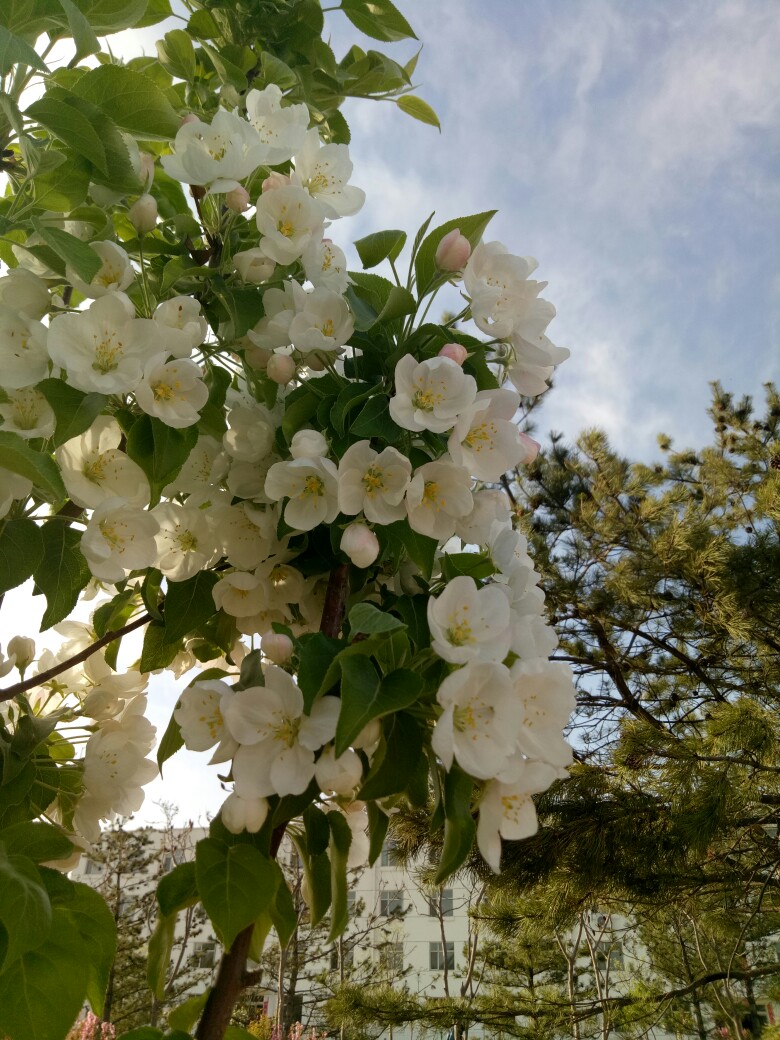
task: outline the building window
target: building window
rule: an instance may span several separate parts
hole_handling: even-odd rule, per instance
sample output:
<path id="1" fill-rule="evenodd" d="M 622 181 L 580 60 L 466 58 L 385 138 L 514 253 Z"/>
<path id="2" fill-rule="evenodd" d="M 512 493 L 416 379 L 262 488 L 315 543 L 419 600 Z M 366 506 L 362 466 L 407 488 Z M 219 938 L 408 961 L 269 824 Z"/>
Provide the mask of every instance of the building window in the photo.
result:
<path id="1" fill-rule="evenodd" d="M 339 960 L 339 954 L 343 959 L 343 966 L 346 968 L 352 967 L 354 960 L 354 948 L 346 943 L 342 943 L 340 948 L 338 944 L 332 947 L 330 953 L 330 969 L 334 971 L 339 969 L 340 965 Z"/>
<path id="2" fill-rule="evenodd" d="M 597 945 L 596 960 L 597 968 L 603 972 L 609 971 L 614 972 L 623 971 L 625 966 L 623 949 L 621 942 L 602 942 Z"/>
<path id="3" fill-rule="evenodd" d="M 387 838 L 384 843 L 381 854 L 380 865 L 384 867 L 393 866 L 397 866 L 398 862 L 397 847 L 393 839 Z"/>
<path id="4" fill-rule="evenodd" d="M 205 968 L 210 969 L 214 967 L 216 958 L 216 944 L 212 941 L 207 941 L 203 942 L 196 942 L 194 945 L 194 954 L 195 966 L 198 968 Z"/>
<path id="5" fill-rule="evenodd" d="M 403 890 L 386 890 L 381 893 L 380 902 L 380 914 L 387 917 L 399 915 L 403 912 Z"/>
<path id="6" fill-rule="evenodd" d="M 174 859 L 172 853 L 167 853 L 163 856 L 162 865 L 162 869 L 164 873 L 168 873 L 172 870 L 174 863 Z"/>
<path id="7" fill-rule="evenodd" d="M 102 865 L 88 858 L 85 862 L 85 874 L 89 875 L 102 873 Z"/>
<path id="8" fill-rule="evenodd" d="M 443 889 L 429 897 L 429 915 L 437 918 L 441 912 L 441 916 L 453 916 L 453 890 L 449 889 Z"/>
<path id="9" fill-rule="evenodd" d="M 455 963 L 454 942 L 448 942 L 443 945 L 441 942 L 431 942 L 429 945 L 429 965 L 431 970 L 454 969 Z"/>
<path id="10" fill-rule="evenodd" d="M 380 948 L 379 955 L 380 965 L 385 968 L 395 972 L 402 972 L 404 969 L 404 951 L 402 942 L 390 942 L 385 944 Z"/>

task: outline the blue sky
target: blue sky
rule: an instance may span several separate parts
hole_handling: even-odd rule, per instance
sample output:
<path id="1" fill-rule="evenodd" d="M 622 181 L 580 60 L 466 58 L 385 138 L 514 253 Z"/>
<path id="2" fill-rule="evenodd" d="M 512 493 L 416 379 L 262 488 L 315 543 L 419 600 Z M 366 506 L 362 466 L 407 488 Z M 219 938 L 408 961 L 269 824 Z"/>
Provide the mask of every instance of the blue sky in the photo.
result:
<path id="1" fill-rule="evenodd" d="M 414 228 L 435 208 L 441 220 L 492 208 L 500 209 L 485 237 L 501 239 L 513 253 L 536 256 L 558 314 L 549 331 L 551 338 L 572 351 L 538 420 L 540 433 L 555 427 L 572 439 L 583 426 L 603 426 L 623 453 L 645 457 L 655 454 L 655 434 L 663 429 L 680 444 L 700 445 L 707 437 L 708 381 L 718 378 L 731 390 L 760 395 L 762 382 L 778 377 L 778 117 L 780 106 L 780 26 L 776 4 L 757 0 L 641 4 L 603 0 L 426 0 L 403 7 L 424 45 L 414 78 L 441 118 L 443 135 L 396 112 L 365 102 L 348 102 L 345 112 L 353 130 L 354 180 L 369 192 L 366 207 L 355 219 L 332 228 L 338 242 L 384 227 Z M 367 45 L 339 12 L 329 15 L 337 55 L 352 41 Z M 405 44 L 384 45 L 393 56 L 412 54 L 414 46 Z"/>
<path id="2" fill-rule="evenodd" d="M 709 434 L 705 412 L 712 378 L 738 393 L 760 394 L 762 381 L 780 376 L 778 341 L 780 194 L 777 183 L 780 94 L 780 21 L 774 0 L 640 2 L 630 0 L 399 0 L 424 45 L 415 79 L 442 119 L 442 135 L 387 105 L 351 101 L 344 110 L 353 130 L 354 182 L 367 190 L 367 205 L 357 217 L 334 224 L 331 235 L 343 247 L 370 231 L 398 227 L 413 233 L 434 208 L 440 221 L 498 207 L 487 237 L 502 240 L 513 253 L 536 256 L 559 315 L 549 329 L 552 340 L 572 350 L 541 410 L 539 433 L 555 428 L 572 438 L 585 426 L 602 426 L 625 455 L 648 458 L 655 454 L 655 435 L 663 429 L 681 446 L 705 444 Z M 184 819 L 218 809 L 221 799 L 214 769 L 203 768 L 207 757 L 182 752 L 167 763 L 165 783 L 152 784 L 138 819 L 155 820 L 154 800 L 166 796 L 179 804 Z M 176 699 L 176 684 L 166 676 L 151 681 L 150 714 L 162 733 Z M 328 16 L 338 56 L 352 43 L 371 46 L 338 12 Z M 9 621 L 30 611 L 21 592 L 5 601 L 3 643 L 7 642 Z M 404 61 L 417 49 L 411 44 L 375 45 Z M 139 47 L 124 34 L 111 45 L 128 55 Z M 152 34 L 144 34 L 144 50 L 153 52 Z"/>

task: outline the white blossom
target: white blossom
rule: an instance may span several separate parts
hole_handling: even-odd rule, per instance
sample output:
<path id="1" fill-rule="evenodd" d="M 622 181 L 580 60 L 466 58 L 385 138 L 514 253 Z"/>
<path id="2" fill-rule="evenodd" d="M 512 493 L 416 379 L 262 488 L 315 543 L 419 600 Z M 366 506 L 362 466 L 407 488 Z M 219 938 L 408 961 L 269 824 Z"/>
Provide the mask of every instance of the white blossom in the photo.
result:
<path id="1" fill-rule="evenodd" d="M 432 649 L 442 658 L 453 664 L 463 664 L 469 661 L 503 661 L 509 652 L 510 640 L 510 609 L 506 596 L 499 587 L 490 585 L 479 588 L 471 577 L 460 575 L 449 581 L 440 596 L 428 598 L 427 615 L 432 638 Z"/>
<path id="2" fill-rule="evenodd" d="M 453 427 L 459 415 L 474 402 L 477 391 L 476 383 L 473 377 L 464 373 L 460 365 L 446 357 L 436 357 L 420 362 L 408 353 L 398 361 L 395 371 L 395 394 L 390 400 L 390 413 L 394 421 L 403 428 L 414 431 L 430 430 L 434 432 L 445 432 Z"/>
<path id="3" fill-rule="evenodd" d="M 335 748 L 331 745 L 324 748 L 315 765 L 315 778 L 322 792 L 346 797 L 353 795 L 361 782 L 363 769 L 361 760 L 355 751 L 349 748 L 337 758 L 335 754 Z"/>
<path id="4" fill-rule="evenodd" d="M 135 397 L 140 408 L 148 414 L 160 419 L 165 424 L 176 429 L 187 428 L 200 420 L 200 411 L 208 401 L 209 391 L 202 378 L 202 370 L 196 363 L 186 358 L 165 361 L 166 353 L 160 353 L 148 359 L 145 364 L 142 379 L 135 388 Z"/>
<path id="5" fill-rule="evenodd" d="M 166 173 L 174 179 L 184 183 L 208 186 L 212 192 L 227 192 L 234 189 L 259 166 L 267 161 L 264 146 L 255 129 L 236 113 L 220 108 L 209 124 L 197 119 L 186 123 L 177 132 L 173 147 L 173 155 L 162 156 L 161 163 Z"/>
<path id="6" fill-rule="evenodd" d="M 305 294 L 302 306 L 292 319 L 289 329 L 290 340 L 294 347 L 304 355 L 314 352 L 332 352 L 338 350 L 347 343 L 354 330 L 353 318 L 345 299 L 337 293 L 320 288 Z"/>
<path id="7" fill-rule="evenodd" d="M 284 513 L 285 522 L 297 531 L 308 531 L 322 523 L 331 523 L 338 513 L 338 478 L 336 466 L 328 459 L 319 457 L 314 459 L 300 458 L 274 464 L 269 470 L 264 490 L 272 501 L 288 498 Z"/>
<path id="8" fill-rule="evenodd" d="M 261 195 L 256 204 L 256 224 L 263 237 L 259 247 L 265 255 L 279 264 L 286 265 L 298 260 L 311 241 L 321 239 L 324 226 L 320 210 L 316 202 L 300 187 L 290 185 Z"/>
<path id="9" fill-rule="evenodd" d="M 94 508 L 110 498 L 121 498 L 130 506 L 143 507 L 150 502 L 150 485 L 142 469 L 119 448 L 122 438 L 122 432 L 116 420 L 109 416 L 99 416 L 85 433 L 69 440 L 55 450 L 55 456 L 61 475 L 72 501 L 83 508 Z"/>
<path id="10" fill-rule="evenodd" d="M 522 706 L 514 694 L 509 672 L 503 665 L 492 662 L 469 663 L 446 677 L 437 691 L 437 699 L 444 711 L 435 724 L 431 746 L 448 770 L 454 760 L 470 775 L 479 779 L 494 778 L 515 751 L 523 716 Z"/>
<path id="11" fill-rule="evenodd" d="M 240 277 L 245 283 L 254 284 L 261 284 L 269 279 L 273 274 L 276 266 L 275 262 L 266 256 L 261 249 L 256 247 L 234 253 L 232 259 L 234 266 Z"/>
<path id="12" fill-rule="evenodd" d="M 223 804 L 220 811 L 220 817 L 226 829 L 232 833 L 238 834 L 244 831 L 251 833 L 257 833 L 262 827 L 267 817 L 269 807 L 266 798 L 244 798 L 233 791 Z"/>
<path id="13" fill-rule="evenodd" d="M 155 536 L 158 530 L 158 523 L 150 513 L 128 505 L 122 499 L 108 498 L 95 509 L 81 538 L 80 548 L 94 577 L 106 583 L 115 583 L 124 579 L 129 571 L 153 566 L 157 558 Z"/>
<path id="14" fill-rule="evenodd" d="M 510 503 L 507 495 L 502 490 L 482 489 L 473 493 L 473 507 L 470 513 L 456 521 L 455 534 L 466 544 L 483 545 L 487 544 L 495 521 L 504 523 L 510 520 Z"/>
<path id="15" fill-rule="evenodd" d="M 473 498 L 470 488 L 471 480 L 467 470 L 454 464 L 445 458 L 422 465 L 416 472 L 409 485 L 406 496 L 406 503 L 409 523 L 413 530 L 443 542 L 453 535 L 458 518 L 466 516 L 473 510 Z"/>
<path id="16" fill-rule="evenodd" d="M 549 661 L 539 658 L 529 661 L 517 661 L 511 668 L 511 679 L 514 685 L 516 701 L 522 704 L 524 717 L 518 747 L 527 758 L 545 762 L 557 767 L 570 766 L 572 759 L 571 749 L 562 736 L 562 731 L 575 707 L 575 693 L 570 670 L 564 662 Z"/>
<path id="17" fill-rule="evenodd" d="M 262 610 L 267 604 L 267 591 L 262 581 L 253 572 L 237 570 L 223 575 L 212 590 L 212 595 L 217 608 L 236 618 L 252 616 Z"/>
<path id="18" fill-rule="evenodd" d="M 412 467 L 410 461 L 393 447 L 386 447 L 380 453 L 372 449 L 368 440 L 361 440 L 348 448 L 341 458 L 338 470 L 339 474 L 338 495 L 340 511 L 348 515 L 354 515 L 362 511 L 369 521 L 381 524 L 388 524 L 404 518 L 406 514 L 404 498 L 411 479 Z"/>
<path id="19" fill-rule="evenodd" d="M 157 551 L 157 566 L 169 581 L 184 581 L 215 563 L 221 554 L 221 548 L 217 546 L 215 537 L 205 513 L 197 507 L 170 502 L 162 502 L 149 513 L 160 526 L 155 536 Z"/>
<path id="20" fill-rule="evenodd" d="M 328 454 L 329 446 L 325 436 L 318 430 L 306 428 L 299 430 L 294 434 L 289 447 L 290 453 L 293 458 L 305 457 L 310 458 L 323 457 Z"/>
<path id="21" fill-rule="evenodd" d="M 276 537 L 276 516 L 272 513 L 260 513 L 245 503 L 235 505 L 221 506 L 210 511 L 209 517 L 213 522 L 215 532 L 221 544 L 223 552 L 232 566 L 245 570 L 252 569 L 275 552 L 279 546 Z"/>
<path id="22" fill-rule="evenodd" d="M 11 507 L 13 501 L 27 498 L 32 492 L 32 481 L 27 478 L 0 467 L 0 519 L 6 516 Z"/>
<path id="23" fill-rule="evenodd" d="M 554 372 L 554 368 L 571 356 L 568 349 L 555 346 L 546 336 L 539 333 L 532 343 L 518 334 L 512 336 L 512 363 L 508 369 L 508 376 L 520 394 L 531 397 L 538 396 L 548 388 L 548 381 Z"/>
<path id="24" fill-rule="evenodd" d="M 227 453 L 235 460 L 249 462 L 257 462 L 270 453 L 273 443 L 276 424 L 270 412 L 261 405 L 248 401 L 236 403 L 230 408 L 227 417 L 229 428 L 223 436 L 223 445 Z"/>
<path id="25" fill-rule="evenodd" d="M 262 90 L 252 89 L 246 96 L 247 119 L 258 134 L 262 147 L 262 164 L 273 166 L 286 162 L 296 153 L 303 143 L 309 123 L 309 111 L 306 104 L 297 104 L 282 106 L 282 92 L 276 84 L 270 84 Z"/>
<path id="26" fill-rule="evenodd" d="M 183 691 L 174 709 L 173 716 L 180 729 L 185 746 L 192 751 L 205 751 L 217 746 L 212 762 L 228 761 L 238 748 L 238 744 L 229 733 L 224 720 L 225 706 L 234 695 L 233 689 L 221 680 L 201 680 L 193 683 Z"/>
<path id="27" fill-rule="evenodd" d="M 270 351 L 292 344 L 289 333 L 291 323 L 306 292 L 295 280 L 285 282 L 283 289 L 271 288 L 265 291 L 263 297 L 264 315 L 247 334 L 247 338 L 257 347 Z"/>
<path id="28" fill-rule="evenodd" d="M 68 383 L 81 391 L 108 394 L 123 394 L 134 390 L 142 378 L 144 365 L 147 359 L 160 351 L 161 342 L 158 324 L 150 319 L 136 319 L 134 306 L 123 293 L 112 293 L 94 301 L 86 311 L 61 315 L 52 320 L 49 331 L 48 348 L 53 362 L 66 370 Z"/>
<path id="29" fill-rule="evenodd" d="M 9 307 L 18 314 L 32 320 L 38 320 L 49 311 L 50 303 L 50 295 L 45 282 L 35 274 L 21 266 L 13 269 L 0 279 L 0 307 Z"/>
<path id="30" fill-rule="evenodd" d="M 346 256 L 341 248 L 336 245 L 328 238 L 318 241 L 313 238 L 302 254 L 302 261 L 306 278 L 317 288 L 324 288 L 339 294 L 345 293 L 351 282 L 348 272 Z"/>
<path id="31" fill-rule="evenodd" d="M 467 264 L 463 275 L 466 292 L 471 299 L 471 310 L 474 321 L 483 333 L 499 339 L 507 338 L 514 332 L 544 330 L 555 313 L 555 308 L 545 300 L 538 299 L 538 295 L 548 283 L 534 281 L 529 277 L 539 264 L 531 257 L 520 257 L 509 254 L 505 246 L 499 242 L 479 243 L 474 250 Z"/>
<path id="32" fill-rule="evenodd" d="M 331 219 L 353 215 L 361 209 L 365 201 L 365 191 L 347 184 L 353 169 L 347 145 L 331 143 L 322 145 L 317 128 L 307 131 L 302 147 L 296 152 L 294 160 L 295 170 L 291 177 L 292 183 L 300 185 L 318 202 L 324 215 Z"/>
<path id="33" fill-rule="evenodd" d="M 88 243 L 89 247 L 98 255 L 102 262 L 101 268 L 89 283 L 84 282 L 70 266 L 66 265 L 66 276 L 76 290 L 87 298 L 97 299 L 111 293 L 121 292 L 130 287 L 136 276 L 129 257 L 125 250 L 115 243 L 107 240 Z"/>
<path id="34" fill-rule="evenodd" d="M 49 365 L 49 355 L 47 351 L 47 329 L 42 323 L 19 313 L 10 305 L 0 303 L 0 386 L 7 390 L 18 389 L 35 384 L 47 376 Z"/>
<path id="35" fill-rule="evenodd" d="M 500 872 L 501 837 L 510 840 L 519 840 L 533 835 L 539 827 L 532 795 L 547 790 L 559 774 L 557 770 L 543 762 L 523 762 L 518 778 L 508 784 L 495 779 L 486 784 L 479 806 L 479 816 L 477 828 L 477 842 L 481 855 L 496 874 Z"/>
<path id="36" fill-rule="evenodd" d="M 208 489 L 213 490 L 224 477 L 228 467 L 228 459 L 219 441 L 209 435 L 201 434 L 175 480 L 163 489 L 163 493 L 167 497 L 183 493 L 191 493 Z"/>
<path id="37" fill-rule="evenodd" d="M 194 349 L 204 343 L 208 330 L 208 323 L 201 313 L 200 303 L 197 299 L 187 296 L 176 296 L 159 304 L 153 315 L 153 319 L 163 330 L 163 341 L 167 354 L 177 358 L 188 358 Z"/>
<path id="38" fill-rule="evenodd" d="M 1 427 L 4 431 L 13 432 L 26 439 L 47 438 L 54 433 L 56 422 L 55 414 L 44 395 L 33 386 L 13 390 L 9 390 L 7 402 L 0 404 Z"/>
<path id="39" fill-rule="evenodd" d="M 455 462 L 467 468 L 473 477 L 483 481 L 498 482 L 507 471 L 532 458 L 529 445 L 513 421 L 519 405 L 519 395 L 508 389 L 478 391 L 473 404 L 459 416 L 448 441 L 449 453 Z"/>

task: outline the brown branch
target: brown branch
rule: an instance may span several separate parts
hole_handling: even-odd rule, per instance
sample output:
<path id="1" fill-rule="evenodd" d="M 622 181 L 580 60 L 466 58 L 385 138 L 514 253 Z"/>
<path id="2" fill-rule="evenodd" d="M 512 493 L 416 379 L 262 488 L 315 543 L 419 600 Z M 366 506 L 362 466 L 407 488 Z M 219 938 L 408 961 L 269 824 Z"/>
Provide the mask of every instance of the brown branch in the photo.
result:
<path id="1" fill-rule="evenodd" d="M 596 618 L 590 617 L 590 623 L 600 648 L 605 655 L 606 663 L 605 669 L 620 695 L 622 704 L 630 713 L 646 722 L 654 728 L 666 732 L 664 725 L 641 705 L 629 687 L 622 670 L 614 647 L 608 638 L 605 629 Z"/>
<path id="2" fill-rule="evenodd" d="M 229 1024 L 233 1009 L 243 988 L 254 980 L 255 973 L 247 972 L 246 966 L 254 927 L 253 923 L 238 934 L 229 950 L 223 955 L 215 983 L 210 993 L 195 1034 L 196 1040 L 222 1040 Z M 330 573 L 319 631 L 334 638 L 338 637 L 344 617 L 349 587 L 349 569 L 347 564 L 336 564 Z M 275 829 L 272 836 L 270 848 L 270 857 L 275 860 L 286 828 L 286 822 Z"/>
<path id="3" fill-rule="evenodd" d="M 117 630 L 110 631 L 79 653 L 42 673 L 36 675 L 14 685 L 0 690 L 0 702 L 9 700 L 16 696 L 36 687 L 41 686 L 56 676 L 85 661 L 95 653 L 113 641 L 141 627 L 152 620 L 150 614 L 144 614 L 139 618 Z"/>
<path id="4" fill-rule="evenodd" d="M 242 990 L 245 986 L 246 966 L 254 928 L 254 922 L 238 934 L 230 948 L 222 957 L 216 981 L 211 990 L 195 1034 L 196 1040 L 222 1040 L 229 1024 L 234 1007 Z M 270 859 L 276 858 L 287 824 L 283 823 L 274 829 L 270 846 Z"/>
<path id="5" fill-rule="evenodd" d="M 349 589 L 349 569 L 347 564 L 340 564 L 333 567 L 330 573 L 321 620 L 320 631 L 324 634 L 333 638 L 337 638 L 340 632 L 344 616 Z"/>

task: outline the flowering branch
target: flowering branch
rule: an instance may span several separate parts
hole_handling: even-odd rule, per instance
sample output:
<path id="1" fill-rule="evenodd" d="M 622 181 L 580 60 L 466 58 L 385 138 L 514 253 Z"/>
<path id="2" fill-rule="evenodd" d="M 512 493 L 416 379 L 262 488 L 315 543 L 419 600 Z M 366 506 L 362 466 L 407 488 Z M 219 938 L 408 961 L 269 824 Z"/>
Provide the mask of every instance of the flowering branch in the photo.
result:
<path id="1" fill-rule="evenodd" d="M 342 564 L 336 566 L 331 570 L 328 583 L 320 626 L 320 631 L 324 634 L 333 638 L 337 638 L 343 621 L 349 588 L 348 576 L 349 572 L 348 565 Z"/>
<path id="2" fill-rule="evenodd" d="M 42 685 L 58 675 L 83 662 L 104 647 L 115 640 L 140 628 L 151 620 L 150 614 L 145 614 L 119 629 L 110 631 L 79 653 L 44 672 L 31 677 L 12 686 L 0 690 L 0 702 L 5 701 L 36 687 Z"/>

